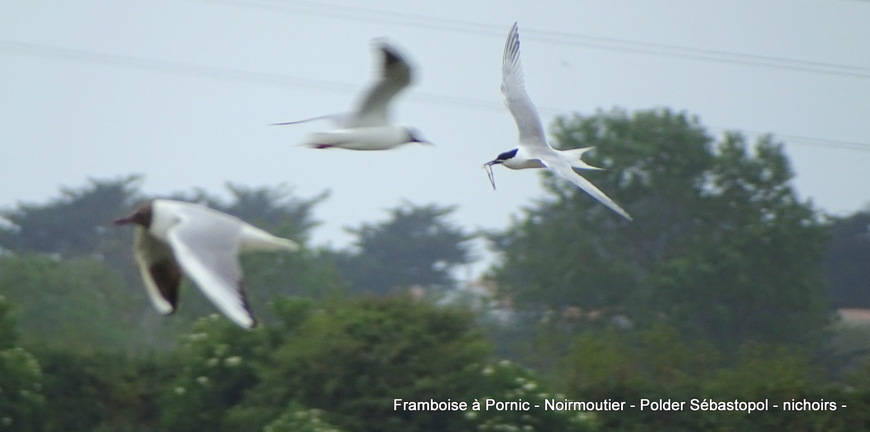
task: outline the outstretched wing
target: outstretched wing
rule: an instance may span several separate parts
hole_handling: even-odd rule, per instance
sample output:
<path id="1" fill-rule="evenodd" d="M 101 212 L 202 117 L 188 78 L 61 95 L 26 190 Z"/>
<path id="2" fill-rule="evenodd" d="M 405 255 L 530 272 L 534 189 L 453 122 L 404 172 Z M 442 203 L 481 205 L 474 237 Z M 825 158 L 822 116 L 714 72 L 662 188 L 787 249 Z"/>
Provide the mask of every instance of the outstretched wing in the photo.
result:
<path id="1" fill-rule="evenodd" d="M 536 108 L 526 91 L 520 57 L 520 45 L 517 22 L 514 24 L 509 33 L 504 47 L 501 90 L 503 94 L 505 104 L 513 116 L 518 128 L 520 145 L 532 147 L 544 146 L 549 147 L 546 142 L 544 130 L 541 120 Z"/>
<path id="2" fill-rule="evenodd" d="M 557 154 L 548 152 L 543 154 L 543 152 L 537 155 L 540 161 L 553 171 L 565 179 L 569 181 L 615 212 L 626 218 L 629 221 L 633 220 L 630 215 L 603 192 L 593 184 L 573 170 L 570 164 L 560 158 Z"/>
<path id="3" fill-rule="evenodd" d="M 134 236 L 134 253 L 147 293 L 155 308 L 164 315 L 172 314 L 177 309 L 180 282 L 182 277 L 182 272 L 169 246 L 151 235 L 144 227 L 136 226 Z"/>
<path id="4" fill-rule="evenodd" d="M 176 259 L 184 271 L 196 284 L 205 295 L 227 316 L 241 326 L 252 329 L 257 323 L 249 308 L 245 292 L 241 267 L 238 258 L 240 243 L 241 225 L 232 220 L 214 216 L 208 213 L 182 215 L 180 222 L 168 231 L 167 237 Z"/>
<path id="5" fill-rule="evenodd" d="M 366 92 L 349 127 L 361 127 L 380 126 L 389 124 L 389 118 L 388 107 L 393 98 L 410 84 L 412 79 L 412 72 L 410 66 L 395 48 L 384 42 L 380 42 L 377 47 L 383 55 L 383 60 L 380 78 Z"/>

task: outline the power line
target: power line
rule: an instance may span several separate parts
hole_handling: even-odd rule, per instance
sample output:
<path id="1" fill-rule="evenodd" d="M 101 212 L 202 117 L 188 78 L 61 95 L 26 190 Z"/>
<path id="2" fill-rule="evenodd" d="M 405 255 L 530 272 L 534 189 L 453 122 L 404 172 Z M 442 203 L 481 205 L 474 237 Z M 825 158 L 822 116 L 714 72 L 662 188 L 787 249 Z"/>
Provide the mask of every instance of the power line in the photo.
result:
<path id="1" fill-rule="evenodd" d="M 223 67 L 199 65 L 188 63 L 104 53 L 70 48 L 64 48 L 46 45 L 0 39 L 0 50 L 11 52 L 22 55 L 52 58 L 117 67 L 173 74 L 204 77 L 235 81 L 240 81 L 262 84 L 311 88 L 312 87 L 327 90 L 344 92 L 353 90 L 357 87 L 350 84 L 272 73 L 249 71 Z"/>
<path id="2" fill-rule="evenodd" d="M 329 91 L 347 93 L 359 91 L 359 85 L 272 73 L 251 71 L 222 67 L 200 65 L 188 63 L 97 52 L 0 39 L 0 51 L 6 51 L 14 54 L 109 66 L 164 73 L 270 85 L 296 87 L 308 89 L 315 88 Z M 408 98 L 427 103 L 455 106 L 482 111 L 503 112 L 504 108 L 501 102 L 472 98 L 430 93 L 413 92 Z M 870 144 L 813 137 L 780 134 L 775 136 L 795 143 L 861 151 L 870 151 Z M 572 110 L 553 107 L 539 107 L 540 111 L 554 114 L 572 112 Z M 746 134 L 763 135 L 768 133 L 743 130 Z M 709 126 L 707 127 L 724 131 L 733 129 Z"/>
<path id="3" fill-rule="evenodd" d="M 524 39 L 535 40 L 548 43 L 651 55 L 761 67 L 862 78 L 870 78 L 870 67 L 846 65 L 781 57 L 682 46 L 579 34 L 558 31 L 523 28 Z M 303 0 L 277 2 L 266 0 L 211 0 L 207 3 L 221 3 L 244 7 L 264 9 L 289 13 L 328 17 L 365 22 L 374 22 L 453 32 L 502 37 L 506 30 L 500 26 L 456 19 L 435 17 L 344 5 L 340 7 Z M 186 0 L 200 2 L 204 0 Z"/>
<path id="4" fill-rule="evenodd" d="M 309 89 L 313 88 L 335 92 L 348 93 L 359 91 L 360 85 L 281 74 L 252 71 L 223 67 L 211 66 L 157 59 L 143 58 L 117 54 L 102 53 L 91 51 L 0 39 L 0 50 L 22 55 L 59 59 L 77 62 L 172 74 L 202 77 L 215 79 Z M 429 103 L 458 106 L 482 110 L 500 111 L 504 108 L 500 101 L 492 101 L 439 94 L 415 92 L 410 98 Z"/>
<path id="5" fill-rule="evenodd" d="M 797 135 L 781 134 L 772 134 L 768 132 L 753 131 L 747 130 L 740 130 L 744 133 L 759 136 L 769 135 L 782 140 L 789 144 L 808 145 L 842 149 L 846 150 L 863 151 L 870 151 L 870 144 L 855 141 L 839 140 L 830 139 Z"/>

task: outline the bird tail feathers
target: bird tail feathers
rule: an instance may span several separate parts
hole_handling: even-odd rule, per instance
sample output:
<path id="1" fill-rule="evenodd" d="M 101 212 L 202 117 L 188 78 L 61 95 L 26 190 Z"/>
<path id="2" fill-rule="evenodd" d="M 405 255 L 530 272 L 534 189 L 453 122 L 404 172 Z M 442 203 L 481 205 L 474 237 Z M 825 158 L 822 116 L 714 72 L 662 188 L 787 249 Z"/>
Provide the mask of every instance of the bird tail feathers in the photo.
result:
<path id="1" fill-rule="evenodd" d="M 591 170 L 603 170 L 603 168 L 592 166 L 585 163 L 582 159 L 582 155 L 590 150 L 594 149 L 596 147 L 592 146 L 591 147 L 587 147 L 568 150 L 563 150 L 562 153 L 563 155 L 567 156 L 566 160 L 573 168 Z"/>

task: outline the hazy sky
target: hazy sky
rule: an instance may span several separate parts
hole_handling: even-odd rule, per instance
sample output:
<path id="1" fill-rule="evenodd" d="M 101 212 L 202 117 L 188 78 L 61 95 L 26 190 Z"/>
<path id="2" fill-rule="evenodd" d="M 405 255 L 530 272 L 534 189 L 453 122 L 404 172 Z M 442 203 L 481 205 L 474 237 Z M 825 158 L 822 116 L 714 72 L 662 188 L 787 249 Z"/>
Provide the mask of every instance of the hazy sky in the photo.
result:
<path id="1" fill-rule="evenodd" d="M 381 220 L 404 199 L 417 204 L 459 205 L 454 221 L 468 228 L 503 228 L 520 209 L 542 194 L 538 171 L 511 171 L 496 166 L 497 193 L 492 191 L 480 165 L 515 145 L 516 128 L 501 100 L 499 85 L 503 42 L 512 22 L 519 21 L 527 88 L 548 125 L 554 116 L 617 107 L 632 110 L 666 107 L 695 114 L 717 134 L 726 129 L 773 133 L 785 146 L 796 171 L 797 191 L 827 212 L 848 215 L 870 202 L 870 2 L 842 0 L 616 1 L 321 1 L 38 1 L 0 1 L 0 207 L 55 198 L 61 186 L 83 187 L 88 177 L 102 179 L 143 173 L 143 191 L 157 195 L 200 188 L 223 195 L 226 181 L 251 187 L 287 184 L 302 198 L 330 190 L 332 196 L 315 210 L 323 225 L 315 233 L 315 243 L 344 246 L 349 238 L 341 228 Z M 272 127 L 267 124 L 347 110 L 371 78 L 377 60 L 370 40 L 387 36 L 419 67 L 417 83 L 398 99 L 396 120 L 416 127 L 437 146 L 409 146 L 386 152 L 324 151 L 296 146 L 306 134 L 330 127 L 325 123 Z"/>

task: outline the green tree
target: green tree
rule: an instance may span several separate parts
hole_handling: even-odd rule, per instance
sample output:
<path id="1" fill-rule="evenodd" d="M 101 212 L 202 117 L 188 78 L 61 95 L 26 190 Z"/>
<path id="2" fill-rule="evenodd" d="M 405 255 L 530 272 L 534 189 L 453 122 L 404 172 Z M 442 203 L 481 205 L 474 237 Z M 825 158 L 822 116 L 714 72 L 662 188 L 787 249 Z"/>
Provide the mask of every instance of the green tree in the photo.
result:
<path id="1" fill-rule="evenodd" d="M 0 431 L 40 431 L 44 401 L 41 388 L 42 376 L 38 361 L 32 354 L 20 347 L 0 350 L 0 404 Z"/>
<path id="2" fill-rule="evenodd" d="M 740 345 L 730 360 L 710 344 L 702 341 L 686 342 L 674 328 L 659 325 L 643 331 L 589 331 L 581 334 L 572 341 L 570 352 L 560 362 L 557 372 L 569 397 L 584 400 L 600 400 L 609 399 L 627 402 L 625 411 L 597 412 L 602 429 L 613 431 L 660 430 L 677 431 L 766 431 L 773 430 L 808 431 L 848 431 L 867 421 L 867 401 L 851 395 L 857 388 L 845 392 L 828 388 L 820 369 L 812 364 L 810 356 L 803 350 L 779 345 L 748 342 Z M 735 401 L 768 401 L 768 410 L 750 413 L 737 410 L 691 410 L 692 399 L 722 402 Z M 639 409 L 641 399 L 685 402 L 681 410 L 661 410 Z M 804 401 L 837 403 L 837 410 L 831 410 L 828 404 L 821 410 L 788 410 L 782 402 Z M 844 410 L 841 404 L 846 404 L 849 410 Z"/>
<path id="3" fill-rule="evenodd" d="M 42 392 L 43 375 L 38 361 L 31 353 L 17 345 L 17 335 L 15 331 L 15 320 L 12 314 L 12 304 L 0 294 L 0 431 L 40 431 L 44 404 L 44 398 Z"/>
<path id="4" fill-rule="evenodd" d="M 226 424 L 226 415 L 229 410 L 241 403 L 246 392 L 259 381 L 257 365 L 263 365 L 269 344 L 264 330 L 247 331 L 213 313 L 196 321 L 191 332 L 181 336 L 175 360 L 176 373 L 165 388 L 161 398 L 161 422 L 172 431 L 208 430 L 213 431 L 233 430 Z M 247 425 L 246 430 L 259 430 L 251 425 Z"/>
<path id="5" fill-rule="evenodd" d="M 46 204 L 20 204 L 15 208 L 0 212 L 12 225 L 0 226 L 0 249 L 23 253 L 41 253 L 56 254 L 64 258 L 95 254 L 111 259 L 117 252 L 116 248 L 110 247 L 118 244 L 122 236 L 110 227 L 111 222 L 121 214 L 128 212 L 130 207 L 138 198 L 138 184 L 141 180 L 141 176 L 131 175 L 112 180 L 102 180 L 90 179 L 87 186 L 77 189 L 61 188 L 61 197 L 53 200 Z"/>
<path id="6" fill-rule="evenodd" d="M 25 341 L 30 345 L 43 345 L 77 350 L 128 349 L 141 348 L 141 340 L 129 336 L 139 325 L 138 319 L 145 301 L 144 292 L 128 288 L 117 274 L 108 269 L 102 262 L 92 258 L 85 258 L 63 261 L 44 255 L 13 255 L 0 257 L 0 291 L 17 304 L 20 312 L 20 330 Z"/>
<path id="7" fill-rule="evenodd" d="M 165 386 L 174 365 L 163 358 L 144 354 L 130 355 L 107 349 L 103 351 L 92 351 L 75 350 L 66 347 L 61 349 L 47 348 L 36 351 L 42 365 L 44 376 L 43 391 L 45 395 L 45 410 L 51 414 L 41 419 L 41 430 L 45 432 L 88 431 L 157 431 L 158 414 L 164 409 L 158 406 L 158 395 Z"/>
<path id="8" fill-rule="evenodd" d="M 194 332 L 184 336 L 179 355 L 179 373 L 168 386 L 163 398 L 164 424 L 168 430 L 181 431 L 202 428 L 217 431 L 285 427 L 290 420 L 288 412 L 317 412 L 322 421 L 345 431 L 410 431 L 459 430 L 465 421 L 460 413 L 430 413 L 393 410 L 393 398 L 400 398 L 408 401 L 462 399 L 469 397 L 489 347 L 473 325 L 473 316 L 464 312 L 439 308 L 404 297 L 396 297 L 317 301 L 289 298 L 275 303 L 275 315 L 281 319 L 280 324 L 245 332 L 221 320 L 201 320 Z"/>
<path id="9" fill-rule="evenodd" d="M 446 219 L 455 211 L 455 207 L 445 207 L 436 205 L 416 206 L 406 202 L 401 206 L 390 210 L 390 217 L 387 221 L 375 224 L 364 224 L 361 228 L 349 230 L 357 237 L 352 253 L 339 254 L 336 260 L 341 273 L 348 279 L 355 290 L 379 294 L 391 293 L 398 289 L 416 285 L 428 288 L 451 288 L 455 282 L 450 272 L 457 266 L 471 261 L 468 241 L 472 237 Z"/>
<path id="10" fill-rule="evenodd" d="M 350 302 L 327 302 L 319 310 L 307 312 L 306 320 L 299 322 L 296 308 L 287 309 L 295 313 L 287 317 L 291 328 L 280 330 L 288 339 L 271 354 L 269 369 L 265 370 L 261 384 L 254 391 L 251 404 L 261 407 L 263 402 L 280 403 L 276 408 L 281 409 L 290 401 L 296 400 L 305 406 L 326 411 L 330 422 L 346 431 L 420 431 L 457 430 L 462 421 L 461 413 L 424 413 L 413 411 L 394 411 L 392 402 L 397 398 L 408 401 L 437 400 L 464 400 L 471 392 L 474 377 L 490 348 L 475 329 L 472 314 L 441 308 L 403 296 L 379 299 L 364 298 Z"/>
<path id="11" fill-rule="evenodd" d="M 844 218 L 835 219 L 830 225 L 831 237 L 824 258 L 826 276 L 829 283 L 827 294 L 833 307 L 844 308 L 870 308 L 870 210 L 866 210 Z"/>
<path id="12" fill-rule="evenodd" d="M 6 349 L 15 346 L 18 340 L 17 322 L 12 304 L 6 297 L 0 294 L 0 349 Z"/>
<path id="13" fill-rule="evenodd" d="M 622 221 L 581 191 L 549 175 L 545 184 L 551 197 L 539 201 L 504 234 L 495 236 L 495 244 L 504 257 L 493 273 L 500 287 L 524 310 L 571 315 L 581 320 L 601 322 L 616 319 L 643 326 L 658 321 L 668 322 L 685 334 L 733 346 L 746 339 L 788 342 L 798 342 L 815 333 L 827 322 L 820 260 L 825 240 L 825 228 L 811 204 L 799 200 L 790 185 L 793 174 L 779 144 L 764 136 L 750 146 L 742 135 L 729 133 L 716 143 L 694 117 L 662 109 L 627 114 L 617 110 L 585 118 L 558 119 L 553 131 L 561 147 L 597 146 L 588 161 L 607 170 L 584 174 L 626 208 L 635 218 L 634 222 Z"/>

